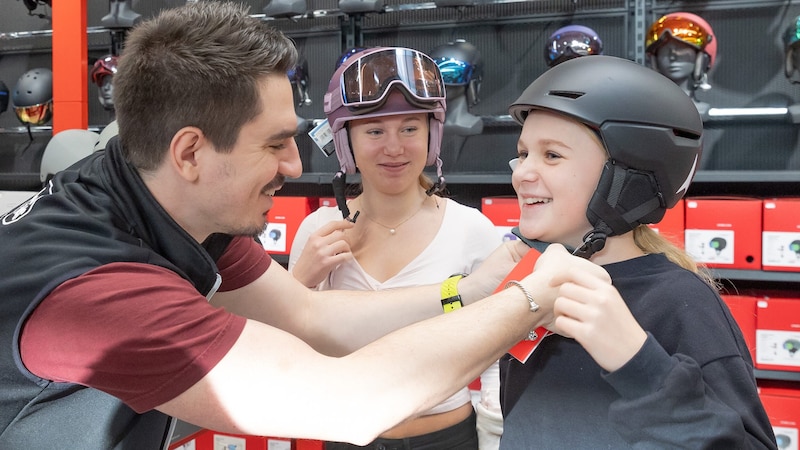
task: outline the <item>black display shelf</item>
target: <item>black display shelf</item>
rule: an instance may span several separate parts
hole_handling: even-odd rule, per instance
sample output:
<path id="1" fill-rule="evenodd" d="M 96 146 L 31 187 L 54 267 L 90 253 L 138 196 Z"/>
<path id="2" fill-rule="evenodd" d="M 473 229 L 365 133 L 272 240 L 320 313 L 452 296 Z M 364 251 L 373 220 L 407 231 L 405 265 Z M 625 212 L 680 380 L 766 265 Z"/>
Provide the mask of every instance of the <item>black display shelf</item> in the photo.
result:
<path id="1" fill-rule="evenodd" d="M 792 371 L 775 371 L 771 370 L 755 369 L 754 374 L 756 379 L 764 380 L 787 381 L 796 382 L 800 382 L 800 371 L 796 372 Z"/>
<path id="2" fill-rule="evenodd" d="M 722 269 L 715 268 L 709 269 L 715 278 L 722 280 L 755 281 L 789 283 L 800 283 L 800 272 L 788 272 L 768 271 L 750 270 L 728 269 Z"/>

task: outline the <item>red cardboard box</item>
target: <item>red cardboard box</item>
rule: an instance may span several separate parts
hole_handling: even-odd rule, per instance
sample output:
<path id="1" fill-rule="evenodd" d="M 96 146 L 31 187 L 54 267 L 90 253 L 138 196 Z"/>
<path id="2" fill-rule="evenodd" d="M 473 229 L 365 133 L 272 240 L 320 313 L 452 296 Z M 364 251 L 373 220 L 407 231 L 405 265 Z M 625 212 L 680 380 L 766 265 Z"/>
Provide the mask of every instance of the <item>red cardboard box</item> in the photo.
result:
<path id="1" fill-rule="evenodd" d="M 755 364 L 758 369 L 787 371 L 800 371 L 800 298 L 787 297 L 765 297 L 757 301 L 756 334 L 756 355 Z"/>
<path id="2" fill-rule="evenodd" d="M 761 199 L 738 197 L 695 197 L 685 199 L 685 249 L 696 261 L 709 267 L 718 268 L 761 270 L 761 247 L 762 203 Z"/>
<path id="3" fill-rule="evenodd" d="M 317 203 L 317 199 L 307 197 L 275 196 L 273 206 L 267 215 L 267 226 L 265 230 L 259 237 L 266 251 L 272 254 L 286 254 L 290 252 L 293 239 L 301 222 L 312 210 L 312 205 Z"/>
<path id="4" fill-rule="evenodd" d="M 275 437 L 267 437 L 231 434 L 204 429 L 171 444 L 168 450 L 323 450 L 324 446 L 323 441 L 302 439 L 294 439 Z"/>
<path id="5" fill-rule="evenodd" d="M 756 337 L 757 297 L 750 295 L 730 295 L 726 294 L 721 296 L 729 308 L 733 317 L 741 330 L 753 361 L 756 359 Z"/>
<path id="6" fill-rule="evenodd" d="M 769 271 L 800 271 L 800 213 L 800 198 L 783 198 L 779 199 L 763 199 L 762 262 L 762 269 Z"/>
<path id="7" fill-rule="evenodd" d="M 800 449 L 800 389 L 793 392 L 789 389 L 780 389 L 776 390 L 766 387 L 759 387 L 759 394 L 763 405 L 767 413 L 775 435 L 779 449 L 796 450 Z"/>
<path id="8" fill-rule="evenodd" d="M 179 441 L 175 442 L 169 446 L 169 450 L 292 450 L 292 444 L 291 439 L 253 436 L 223 433 L 211 430 L 204 429 Z"/>
<path id="9" fill-rule="evenodd" d="M 672 208 L 667 210 L 664 216 L 660 222 L 653 224 L 647 225 L 656 231 L 682 250 L 684 247 L 685 221 L 685 213 L 684 200 L 682 199 Z"/>
<path id="10" fill-rule="evenodd" d="M 498 196 L 494 197 L 484 197 L 482 200 L 481 212 L 490 219 L 497 229 L 504 241 L 518 239 L 511 233 L 511 229 L 519 225 L 520 210 L 518 200 L 516 196 Z"/>

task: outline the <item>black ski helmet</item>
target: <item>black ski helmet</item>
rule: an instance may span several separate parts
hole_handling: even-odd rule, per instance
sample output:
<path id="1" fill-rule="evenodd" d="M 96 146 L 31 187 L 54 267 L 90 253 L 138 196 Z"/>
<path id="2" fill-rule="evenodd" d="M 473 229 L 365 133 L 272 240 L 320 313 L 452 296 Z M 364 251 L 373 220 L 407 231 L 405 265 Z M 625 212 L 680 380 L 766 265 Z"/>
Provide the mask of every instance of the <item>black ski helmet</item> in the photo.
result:
<path id="1" fill-rule="evenodd" d="M 24 73 L 18 80 L 14 89 L 12 96 L 15 112 L 18 118 L 22 123 L 32 125 L 41 125 L 48 122 L 52 117 L 53 85 L 53 74 L 51 70 L 46 68 L 34 68 Z"/>
<path id="2" fill-rule="evenodd" d="M 662 219 L 667 209 L 673 207 L 684 195 L 699 165 L 702 148 L 703 123 L 694 103 L 674 82 L 657 72 L 629 60 L 610 56 L 594 55 L 566 61 L 548 70 L 527 87 L 520 97 L 509 107 L 509 114 L 522 125 L 531 109 L 541 109 L 566 115 L 589 127 L 598 134 L 609 156 L 595 192 L 587 208 L 587 217 L 594 228 L 584 239 L 589 255 L 603 248 L 605 237 L 626 233 L 641 224 L 656 223 Z"/>

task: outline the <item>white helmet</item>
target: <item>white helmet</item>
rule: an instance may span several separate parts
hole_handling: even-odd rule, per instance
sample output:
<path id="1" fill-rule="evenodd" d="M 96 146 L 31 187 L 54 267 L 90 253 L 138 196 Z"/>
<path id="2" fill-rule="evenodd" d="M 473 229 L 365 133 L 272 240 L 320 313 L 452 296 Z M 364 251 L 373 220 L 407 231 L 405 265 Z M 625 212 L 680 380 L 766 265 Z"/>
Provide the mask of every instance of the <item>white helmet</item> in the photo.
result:
<path id="1" fill-rule="evenodd" d="M 54 175 L 93 153 L 95 145 L 100 137 L 98 133 L 92 131 L 81 129 L 68 129 L 55 134 L 50 140 L 45 148 L 42 157 L 40 169 L 40 179 L 43 183 L 47 181 Z"/>

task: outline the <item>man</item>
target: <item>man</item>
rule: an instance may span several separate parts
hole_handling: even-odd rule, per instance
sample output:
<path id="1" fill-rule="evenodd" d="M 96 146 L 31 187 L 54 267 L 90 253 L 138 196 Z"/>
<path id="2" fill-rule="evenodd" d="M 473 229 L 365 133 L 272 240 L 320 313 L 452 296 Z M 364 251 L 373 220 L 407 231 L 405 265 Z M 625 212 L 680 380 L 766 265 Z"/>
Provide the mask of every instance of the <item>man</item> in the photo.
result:
<path id="1" fill-rule="evenodd" d="M 385 429 L 428 409 L 468 383 L 533 328 L 548 323 L 556 290 L 547 284 L 562 271 L 597 271 L 597 267 L 560 249 L 542 255 L 543 267 L 510 289 L 485 299 L 525 250 L 510 243 L 496 251 L 482 269 L 457 284 L 463 302 L 473 304 L 443 315 L 439 285 L 380 292 L 309 291 L 269 258 L 253 237 L 265 227 L 265 215 L 285 178 L 301 175 L 301 164 L 294 138 L 297 124 L 287 71 L 296 63 L 296 50 L 288 38 L 247 15 L 245 8 L 232 3 L 200 2 L 164 12 L 131 31 L 115 77 L 114 101 L 120 134 L 102 150 L 55 176 L 38 195 L 0 219 L 0 248 L 6 264 L 0 278 L 3 295 L 0 361 L 0 448 L 49 448 L 63 444 L 75 448 L 157 448 L 165 440 L 170 416 L 219 431 L 368 443 Z"/>

